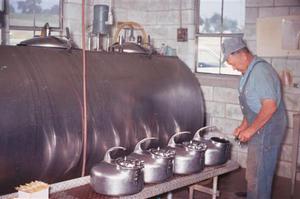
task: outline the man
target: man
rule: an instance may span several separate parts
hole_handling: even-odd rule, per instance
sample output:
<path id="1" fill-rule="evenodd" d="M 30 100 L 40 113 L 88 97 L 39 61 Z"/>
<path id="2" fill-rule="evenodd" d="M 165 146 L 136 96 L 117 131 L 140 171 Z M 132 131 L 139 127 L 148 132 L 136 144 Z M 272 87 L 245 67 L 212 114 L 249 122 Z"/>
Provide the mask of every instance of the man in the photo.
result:
<path id="1" fill-rule="evenodd" d="M 232 65 L 233 69 L 240 71 L 242 74 L 239 87 L 239 99 L 242 112 L 244 117 L 239 127 L 235 129 L 234 134 L 240 141 L 248 143 L 248 153 L 246 173 L 247 187 L 247 194 L 244 195 L 249 199 L 270 199 L 272 190 L 272 182 L 281 145 L 286 129 L 287 123 L 285 108 L 282 97 L 280 81 L 276 72 L 271 65 L 264 60 L 252 54 L 248 49 L 245 42 L 240 38 L 231 38 L 224 41 L 222 45 L 222 49 L 225 61 Z"/>

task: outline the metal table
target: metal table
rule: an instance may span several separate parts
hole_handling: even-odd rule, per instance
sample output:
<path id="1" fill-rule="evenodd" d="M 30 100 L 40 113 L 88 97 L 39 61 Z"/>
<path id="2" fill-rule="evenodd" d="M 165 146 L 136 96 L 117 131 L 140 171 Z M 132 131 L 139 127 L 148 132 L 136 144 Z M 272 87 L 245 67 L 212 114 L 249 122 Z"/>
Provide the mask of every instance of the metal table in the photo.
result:
<path id="1" fill-rule="evenodd" d="M 73 179 L 71 180 L 53 184 L 50 187 L 50 198 L 53 199 L 117 199 L 137 199 L 148 198 L 152 197 L 175 190 L 180 188 L 189 186 L 190 193 L 189 196 L 192 199 L 194 190 L 200 191 L 211 194 L 213 199 L 220 195 L 217 189 L 217 184 L 218 176 L 235 170 L 239 168 L 239 164 L 233 160 L 229 160 L 229 161 L 222 165 L 211 167 L 206 167 L 202 172 L 190 175 L 176 175 L 169 180 L 165 182 L 157 184 L 147 184 L 142 191 L 136 194 L 127 196 L 117 197 L 109 197 L 95 193 L 89 184 L 90 180 L 89 176 Z M 213 178 L 213 187 L 211 188 L 205 187 L 201 185 L 197 184 L 198 182 L 206 180 L 211 178 Z"/>

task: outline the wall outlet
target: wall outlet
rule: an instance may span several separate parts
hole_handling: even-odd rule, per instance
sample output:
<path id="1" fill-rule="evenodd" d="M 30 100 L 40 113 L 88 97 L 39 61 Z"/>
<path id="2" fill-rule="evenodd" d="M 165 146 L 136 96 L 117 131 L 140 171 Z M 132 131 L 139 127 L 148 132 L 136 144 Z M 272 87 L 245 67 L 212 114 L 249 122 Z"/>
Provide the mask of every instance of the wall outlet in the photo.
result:
<path id="1" fill-rule="evenodd" d="M 188 29 L 186 28 L 178 28 L 177 31 L 177 41 L 180 42 L 186 42 L 188 37 Z"/>

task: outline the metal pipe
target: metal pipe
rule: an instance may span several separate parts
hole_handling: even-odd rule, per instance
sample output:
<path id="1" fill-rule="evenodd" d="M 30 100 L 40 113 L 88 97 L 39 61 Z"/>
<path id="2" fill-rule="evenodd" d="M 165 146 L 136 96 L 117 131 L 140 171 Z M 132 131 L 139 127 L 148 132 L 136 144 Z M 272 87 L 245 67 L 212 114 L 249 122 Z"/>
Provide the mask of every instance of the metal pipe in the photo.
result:
<path id="1" fill-rule="evenodd" d="M 82 117 L 82 134 L 83 146 L 82 159 L 82 163 L 81 176 L 83 177 L 85 175 L 87 146 L 87 91 L 86 68 L 87 70 L 86 63 L 86 43 L 85 38 L 86 40 L 85 33 L 86 35 L 85 26 L 85 0 L 82 0 L 82 55 L 83 79 L 82 77 L 83 81 L 82 87 L 83 91 L 83 101 L 82 112 L 83 110 Z"/>
<path id="2" fill-rule="evenodd" d="M 3 4 L 4 9 L 3 14 L 4 14 L 3 19 L 4 17 L 4 24 L 2 28 L 1 29 L 1 45 L 8 45 L 9 41 L 9 0 L 4 0 L 4 6 Z"/>

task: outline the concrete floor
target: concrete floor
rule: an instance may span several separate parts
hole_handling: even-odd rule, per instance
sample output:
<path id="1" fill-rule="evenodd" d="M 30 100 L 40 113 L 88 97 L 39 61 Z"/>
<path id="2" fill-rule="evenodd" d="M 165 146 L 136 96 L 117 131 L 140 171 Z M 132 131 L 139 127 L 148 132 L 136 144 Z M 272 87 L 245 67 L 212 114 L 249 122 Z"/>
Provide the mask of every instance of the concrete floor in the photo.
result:
<path id="1" fill-rule="evenodd" d="M 244 191 L 246 190 L 245 169 L 237 169 L 239 170 L 221 176 L 219 179 L 218 187 L 220 191 L 220 195 L 219 199 L 242 199 L 236 196 L 235 197 L 235 192 Z M 273 195 L 272 199 L 290 199 L 290 180 L 287 178 L 279 177 L 275 177 L 273 187 Z M 173 192 L 173 199 L 184 199 L 188 198 L 188 188 L 182 188 L 184 189 L 177 190 Z M 209 199 L 213 198 L 210 195 L 196 191 L 194 193 L 194 199 Z M 295 188 L 295 194 L 294 199 L 300 198 L 300 182 L 298 181 Z M 167 198 L 166 194 L 159 197 L 155 197 L 158 198 L 165 199 Z M 210 182 L 206 182 L 207 186 L 211 186 Z"/>

